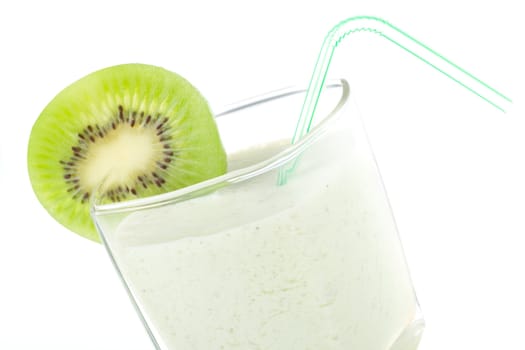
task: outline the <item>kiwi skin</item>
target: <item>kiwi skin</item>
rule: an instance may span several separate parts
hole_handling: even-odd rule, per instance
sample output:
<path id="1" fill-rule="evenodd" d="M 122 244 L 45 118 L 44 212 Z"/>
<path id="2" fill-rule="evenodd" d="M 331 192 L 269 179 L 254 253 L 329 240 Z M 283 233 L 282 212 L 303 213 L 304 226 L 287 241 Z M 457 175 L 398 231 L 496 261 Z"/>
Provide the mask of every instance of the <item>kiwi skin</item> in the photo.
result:
<path id="1" fill-rule="evenodd" d="M 224 174 L 227 166 L 226 157 L 213 116 L 207 102 L 197 89 L 181 76 L 159 67 L 141 64 L 124 64 L 103 69 L 86 76 L 62 90 L 43 110 L 32 128 L 28 148 L 28 172 L 33 189 L 39 201 L 52 217 L 72 231 L 91 240 L 101 242 L 90 216 L 90 198 L 97 185 L 87 180 L 114 177 L 110 183 L 104 183 L 104 198 L 108 203 L 150 196 L 179 189 Z M 133 166 L 135 153 L 144 149 L 135 142 L 114 141 L 122 137 L 123 132 L 132 141 L 137 134 L 138 140 L 153 140 L 149 159 L 141 160 L 143 167 L 124 174 L 116 172 L 104 166 L 99 169 L 93 155 L 95 149 L 104 156 L 104 143 L 110 144 L 121 143 L 118 147 L 113 145 L 110 151 L 117 155 L 106 162 L 117 164 L 127 157 L 129 162 L 123 165 L 124 170 Z M 88 166 L 90 175 L 86 176 Z"/>

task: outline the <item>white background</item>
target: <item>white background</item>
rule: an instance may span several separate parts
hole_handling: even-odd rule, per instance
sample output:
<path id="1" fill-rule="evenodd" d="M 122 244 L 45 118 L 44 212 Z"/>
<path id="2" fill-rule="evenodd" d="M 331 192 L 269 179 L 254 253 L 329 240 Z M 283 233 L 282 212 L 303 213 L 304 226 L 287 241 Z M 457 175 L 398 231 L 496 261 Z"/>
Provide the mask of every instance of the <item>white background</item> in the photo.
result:
<path id="1" fill-rule="evenodd" d="M 310 4 L 271 0 L 256 2 L 153 1 L 147 2 L 121 1 L 60 2 L 54 0 L 5 2 L 0 3 L 0 98 L 2 109 L 0 132 L 0 234 L 0 349 L 148 349 L 152 348 L 102 247 L 72 234 L 51 219 L 33 196 L 26 169 L 26 146 L 32 124 L 48 101 L 65 86 L 93 70 L 120 63 L 141 62 L 164 66 L 186 77 L 204 93 L 215 107 L 292 83 L 307 81 L 325 33 L 341 19 L 362 14 L 380 16 L 421 40 L 519 102 L 524 99 L 523 71 L 525 40 L 525 29 L 516 0 L 471 2 L 452 0 L 432 1 L 317 1 Z M 376 84 L 378 90 L 355 91 L 385 180 L 427 324 L 422 350 L 441 349 L 525 349 L 525 340 L 518 335 L 525 327 L 525 222 L 525 115 L 499 115 L 453 85 L 434 86 L 413 71 L 413 59 L 393 66 L 395 80 Z M 376 80 L 382 77 L 381 63 L 389 57 L 374 57 L 360 61 Z M 456 100 L 447 103 L 448 87 L 475 108 L 472 114 Z"/>

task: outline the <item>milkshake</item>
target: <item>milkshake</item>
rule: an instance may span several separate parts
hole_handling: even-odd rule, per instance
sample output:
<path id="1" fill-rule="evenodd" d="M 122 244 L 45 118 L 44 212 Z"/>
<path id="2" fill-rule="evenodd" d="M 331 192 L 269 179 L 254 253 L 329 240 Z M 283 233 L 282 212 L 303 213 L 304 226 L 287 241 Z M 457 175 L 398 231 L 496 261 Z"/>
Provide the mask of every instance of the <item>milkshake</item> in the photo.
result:
<path id="1" fill-rule="evenodd" d="M 406 332 L 417 317 L 417 303 L 392 214 L 373 158 L 361 126 L 342 118 L 333 117 L 317 126 L 314 136 L 295 152 L 279 153 L 289 146 L 289 140 L 275 140 L 229 154 L 229 163 L 232 171 L 252 166 L 252 175 L 246 178 L 241 175 L 203 195 L 154 208 L 129 212 L 103 227 L 114 260 L 129 290 L 160 349 L 182 350 L 388 350 L 393 348 L 411 350 L 418 346 Z M 278 185 L 278 159 L 297 159 L 296 168 L 284 184 Z M 408 339 L 406 347 L 397 340 L 404 336 Z"/>

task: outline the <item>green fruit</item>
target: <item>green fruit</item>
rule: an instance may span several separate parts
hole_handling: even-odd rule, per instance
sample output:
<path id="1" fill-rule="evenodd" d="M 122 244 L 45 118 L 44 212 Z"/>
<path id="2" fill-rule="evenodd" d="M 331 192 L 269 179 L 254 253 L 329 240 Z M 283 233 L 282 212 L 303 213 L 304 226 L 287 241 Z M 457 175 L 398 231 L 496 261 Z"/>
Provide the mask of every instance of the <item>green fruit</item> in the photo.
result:
<path id="1" fill-rule="evenodd" d="M 226 157 L 213 116 L 205 99 L 188 81 L 174 73 L 158 67 L 140 64 L 126 64 L 100 70 L 82 78 L 59 93 L 44 109 L 32 128 L 28 150 L 28 170 L 33 189 L 42 205 L 59 222 L 71 230 L 94 241 L 100 240 L 90 216 L 90 198 L 103 184 L 105 200 L 114 202 L 149 196 L 178 189 L 224 174 L 226 170 Z"/>

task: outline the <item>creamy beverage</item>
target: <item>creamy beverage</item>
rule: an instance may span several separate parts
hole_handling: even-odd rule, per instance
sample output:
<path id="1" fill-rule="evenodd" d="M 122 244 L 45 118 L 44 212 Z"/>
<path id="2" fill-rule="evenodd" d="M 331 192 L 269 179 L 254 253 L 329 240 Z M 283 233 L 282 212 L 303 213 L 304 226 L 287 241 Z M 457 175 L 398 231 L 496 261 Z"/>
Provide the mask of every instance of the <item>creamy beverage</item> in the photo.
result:
<path id="1" fill-rule="evenodd" d="M 300 156 L 297 168 L 284 185 L 277 185 L 277 169 L 219 188 L 212 194 L 149 210 L 139 210 L 124 217 L 109 234 L 113 256 L 143 315 L 154 328 L 162 348 L 173 350 L 388 350 L 416 316 L 417 304 L 392 215 L 374 161 L 367 148 L 367 143 L 352 137 L 342 128 L 320 138 Z M 274 142 L 230 155 L 230 167 L 238 168 L 253 164 L 278 152 L 285 143 Z M 342 149 L 344 156 L 335 156 L 334 151 Z M 395 349 L 416 349 L 397 344 Z"/>

